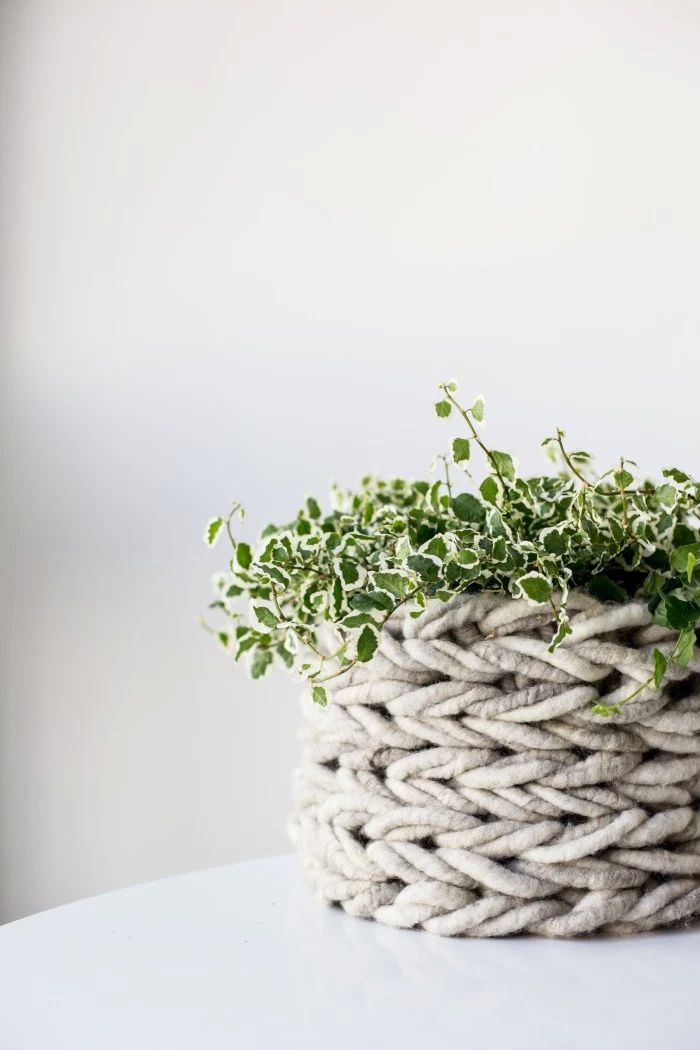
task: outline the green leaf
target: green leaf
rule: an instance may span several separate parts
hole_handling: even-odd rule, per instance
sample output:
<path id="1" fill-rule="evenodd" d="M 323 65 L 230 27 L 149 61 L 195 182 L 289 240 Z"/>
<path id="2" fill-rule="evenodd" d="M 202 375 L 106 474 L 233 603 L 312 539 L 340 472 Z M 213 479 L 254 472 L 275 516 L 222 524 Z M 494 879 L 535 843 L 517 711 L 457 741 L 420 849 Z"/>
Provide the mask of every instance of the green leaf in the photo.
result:
<path id="1" fill-rule="evenodd" d="M 388 611 L 392 609 L 395 603 L 392 596 L 384 591 L 378 590 L 357 592 L 350 597 L 349 604 L 351 608 L 363 612 L 368 612 L 374 610 L 381 610 Z"/>
<path id="2" fill-rule="evenodd" d="M 348 603 L 352 609 L 367 612 L 375 609 L 375 604 L 371 595 L 368 592 L 362 591 L 351 595 Z"/>
<path id="3" fill-rule="evenodd" d="M 588 589 L 590 593 L 600 601 L 611 601 L 620 603 L 626 601 L 628 597 L 627 593 L 616 583 L 608 577 L 602 574 L 592 577 L 588 584 Z"/>
<path id="4" fill-rule="evenodd" d="M 651 572 L 647 577 L 640 593 L 645 598 L 653 599 L 661 593 L 667 581 L 665 577 L 659 573 L 655 572 Z"/>
<path id="5" fill-rule="evenodd" d="M 239 565 L 244 569 L 248 569 L 252 562 L 252 550 L 249 544 L 243 542 L 239 542 L 236 547 L 236 557 Z"/>
<path id="6" fill-rule="evenodd" d="M 214 547 L 222 527 L 224 524 L 224 519 L 220 517 L 216 517 L 209 520 L 206 527 L 204 539 L 205 543 L 210 547 Z"/>
<path id="7" fill-rule="evenodd" d="M 671 593 L 662 597 L 654 612 L 654 622 L 678 631 L 695 624 L 700 616 L 700 607 L 695 602 L 684 600 L 675 593 Z"/>
<path id="8" fill-rule="evenodd" d="M 374 577 L 374 581 L 377 587 L 389 592 L 399 599 L 404 598 L 410 589 L 411 583 L 409 578 L 397 572 L 377 572 Z"/>
<path id="9" fill-rule="evenodd" d="M 288 586 L 290 579 L 287 573 L 271 564 L 268 564 L 259 571 L 259 579 L 267 584 L 273 581 L 283 588 Z"/>
<path id="10" fill-rule="evenodd" d="M 655 648 L 653 653 L 654 667 L 654 685 L 656 689 L 659 689 L 666 673 L 668 665 L 667 660 L 663 653 L 656 649 Z"/>
<path id="11" fill-rule="evenodd" d="M 378 646 L 378 635 L 368 624 L 362 629 L 357 642 L 357 657 L 360 662 L 367 662 L 373 658 Z"/>
<path id="12" fill-rule="evenodd" d="M 240 639 L 237 646 L 236 655 L 236 661 L 246 652 L 251 649 L 259 643 L 259 638 L 254 635 L 250 635 Z"/>
<path id="13" fill-rule="evenodd" d="M 437 580 L 439 573 L 439 566 L 432 558 L 419 554 L 414 554 L 408 557 L 407 562 L 408 567 L 419 574 L 422 578 L 429 582 L 433 582 Z"/>
<path id="14" fill-rule="evenodd" d="M 445 418 L 449 417 L 452 409 L 452 406 L 450 402 L 445 400 L 441 400 L 435 403 L 434 407 L 436 415 L 440 418 Z"/>
<path id="15" fill-rule="evenodd" d="M 677 522 L 673 531 L 673 543 L 675 547 L 687 546 L 695 542 L 697 537 L 695 532 L 682 522 Z"/>
<path id="16" fill-rule="evenodd" d="M 278 617 L 268 608 L 264 606 L 255 606 L 253 609 L 254 613 L 259 621 L 266 627 L 273 629 L 277 627 L 279 623 Z"/>
<path id="17" fill-rule="evenodd" d="M 355 628 L 369 624 L 378 626 L 377 622 L 368 612 L 356 612 L 345 617 L 340 621 L 342 625 L 351 628 Z"/>
<path id="18" fill-rule="evenodd" d="M 672 568 L 681 574 L 687 574 L 688 581 L 692 583 L 692 573 L 695 566 L 700 558 L 700 543 L 697 542 L 678 547 L 671 552 L 670 557 L 670 564 Z M 690 561 L 690 572 L 688 568 Z"/>
<path id="19" fill-rule="evenodd" d="M 498 500 L 499 490 L 498 482 L 491 476 L 487 476 L 480 486 L 480 492 L 484 500 L 489 504 L 496 505 Z"/>
<path id="20" fill-rule="evenodd" d="M 326 707 L 328 702 L 326 690 L 322 685 L 314 685 L 312 688 L 312 694 L 313 702 L 322 707 Z"/>
<path id="21" fill-rule="evenodd" d="M 689 477 L 686 473 L 675 468 L 667 468 L 662 471 L 662 476 L 671 478 L 680 484 L 690 481 Z"/>
<path id="22" fill-rule="evenodd" d="M 557 629 L 548 648 L 548 652 L 553 653 L 558 646 L 562 643 L 565 637 L 573 633 L 571 626 L 567 619 L 560 619 L 558 623 Z"/>
<path id="23" fill-rule="evenodd" d="M 688 626 L 681 631 L 679 638 L 674 649 L 673 662 L 681 667 L 687 666 L 692 658 L 696 641 L 696 636 L 694 626 Z"/>
<path id="24" fill-rule="evenodd" d="M 676 489 L 671 485 L 667 484 L 659 487 L 656 491 L 656 496 L 659 502 L 664 506 L 671 507 L 675 504 L 676 498 Z"/>
<path id="25" fill-rule="evenodd" d="M 440 561 L 444 561 L 448 550 L 445 541 L 441 535 L 437 535 L 428 543 L 424 550 L 426 554 L 431 555 Z"/>
<path id="26" fill-rule="evenodd" d="M 333 606 L 335 614 L 340 614 L 344 609 L 344 591 L 341 578 L 340 577 L 336 577 L 333 582 L 331 594 L 332 593 Z"/>
<path id="27" fill-rule="evenodd" d="M 511 482 L 515 480 L 515 467 L 511 456 L 506 453 L 498 451 L 491 451 L 491 459 L 497 470 L 504 479 Z"/>
<path id="28" fill-rule="evenodd" d="M 634 476 L 624 469 L 615 472 L 614 479 L 619 489 L 626 489 L 634 483 Z"/>
<path id="29" fill-rule="evenodd" d="M 452 457 L 454 462 L 458 464 L 469 460 L 470 456 L 470 441 L 465 438 L 458 437 L 453 439 L 452 444 Z"/>
<path id="30" fill-rule="evenodd" d="M 370 595 L 374 602 L 374 606 L 376 609 L 388 612 L 393 610 L 396 603 L 393 595 L 383 590 L 375 589 L 370 592 Z"/>
<path id="31" fill-rule="evenodd" d="M 507 557 L 508 551 L 505 540 L 503 536 L 499 536 L 491 546 L 491 557 L 494 562 L 504 562 Z"/>
<path id="32" fill-rule="evenodd" d="M 517 583 L 528 598 L 536 602 L 541 603 L 548 601 L 552 593 L 550 583 L 545 577 L 538 573 L 532 572 L 518 579 Z"/>
<path id="33" fill-rule="evenodd" d="M 344 559 L 340 563 L 340 571 L 346 585 L 350 585 L 358 582 L 360 575 L 359 570 L 356 564 L 349 560 Z"/>
<path id="34" fill-rule="evenodd" d="M 451 503 L 452 509 L 456 517 L 461 521 L 471 523 L 481 523 L 485 520 L 486 514 L 485 508 L 479 499 L 470 493 L 462 493 L 452 499 Z"/>
<path id="35" fill-rule="evenodd" d="M 272 662 L 272 651 L 268 649 L 257 649 L 253 656 L 251 664 L 251 675 L 253 679 L 258 679 L 264 675 Z"/>
<path id="36" fill-rule="evenodd" d="M 284 644 L 282 644 L 277 647 L 276 651 L 279 657 L 288 669 L 292 669 L 294 662 L 294 655 L 288 650 Z"/>
<path id="37" fill-rule="evenodd" d="M 307 497 L 306 504 L 307 510 L 310 518 L 317 519 L 321 517 L 321 509 L 317 501 L 312 497 Z"/>
<path id="38" fill-rule="evenodd" d="M 567 542 L 564 536 L 556 529 L 550 529 L 541 533 L 541 538 L 546 551 L 551 554 L 560 555 L 565 553 L 567 549 Z"/>
<path id="39" fill-rule="evenodd" d="M 480 397 L 475 400 L 470 411 L 475 420 L 480 423 L 483 423 L 485 416 L 485 408 L 483 399 Z"/>

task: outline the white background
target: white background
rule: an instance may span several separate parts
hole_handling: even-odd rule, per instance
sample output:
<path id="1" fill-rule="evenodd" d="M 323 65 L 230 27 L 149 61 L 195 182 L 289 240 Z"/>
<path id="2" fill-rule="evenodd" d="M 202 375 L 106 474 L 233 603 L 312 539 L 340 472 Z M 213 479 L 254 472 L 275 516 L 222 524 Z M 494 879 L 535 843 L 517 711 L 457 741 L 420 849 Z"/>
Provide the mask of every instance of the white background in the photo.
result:
<path id="1" fill-rule="evenodd" d="M 0 3 L 1 307 L 3 366 L 3 679 L 0 736 L 0 917 L 7 919 L 90 893 L 183 870 L 284 850 L 298 688 L 282 675 L 256 685 L 231 666 L 194 622 L 209 597 L 208 577 L 223 561 L 200 543 L 203 523 L 235 497 L 248 505 L 250 530 L 290 515 L 306 492 L 324 493 L 331 477 L 350 485 L 367 469 L 422 475 L 453 430 L 431 416 L 435 383 L 456 375 L 466 395 L 486 394 L 491 442 L 520 450 L 524 467 L 540 466 L 537 441 L 559 423 L 603 460 L 626 453 L 651 469 L 672 461 L 698 472 L 697 428 L 700 241 L 700 10 L 696 2 L 501 2 L 381 0 L 46 0 Z"/>

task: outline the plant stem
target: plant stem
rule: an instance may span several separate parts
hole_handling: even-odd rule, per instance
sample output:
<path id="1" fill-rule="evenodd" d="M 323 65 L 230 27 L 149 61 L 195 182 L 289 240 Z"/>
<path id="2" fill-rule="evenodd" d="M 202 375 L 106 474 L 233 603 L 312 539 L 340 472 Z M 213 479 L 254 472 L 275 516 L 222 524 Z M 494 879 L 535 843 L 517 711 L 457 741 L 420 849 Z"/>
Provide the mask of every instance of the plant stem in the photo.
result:
<path id="1" fill-rule="evenodd" d="M 445 476 L 445 482 L 448 493 L 449 498 L 452 499 L 452 490 L 450 474 L 449 463 L 447 455 L 441 455 L 439 458 L 443 461 Z"/>
<path id="2" fill-rule="evenodd" d="M 601 491 L 598 487 L 599 482 L 595 484 L 586 479 L 576 467 L 565 449 L 562 438 L 564 433 L 560 430 L 557 430 L 556 440 L 564 460 L 571 473 L 588 489 L 594 491 L 596 495 L 605 498 L 616 498 L 618 494 L 622 497 L 624 503 L 626 495 L 648 495 L 653 494 L 656 490 L 652 487 L 630 489 L 618 488 L 613 492 L 609 492 Z M 623 466 L 623 460 L 621 460 L 621 469 Z"/>
<path id="3" fill-rule="evenodd" d="M 486 446 L 479 436 L 477 431 L 469 415 L 469 410 L 466 410 L 459 404 L 445 384 L 441 384 L 440 387 L 449 401 L 461 415 L 469 428 L 472 438 L 477 444 L 487 458 L 503 487 L 505 492 L 509 492 L 509 486 L 501 472 L 491 450 Z"/>
<path id="4" fill-rule="evenodd" d="M 391 616 L 417 593 L 421 588 L 417 586 L 411 591 L 405 597 L 396 603 L 392 609 L 388 611 L 377 626 L 378 633 L 380 633 Z M 315 680 L 314 684 L 323 684 L 335 678 L 356 666 L 359 661 L 357 657 L 349 664 L 339 668 L 331 674 L 322 679 Z M 338 655 L 335 653 L 333 658 Z"/>
<path id="5" fill-rule="evenodd" d="M 655 675 L 653 672 L 649 677 L 636 688 L 628 697 L 614 705 L 598 705 L 607 708 L 609 713 L 616 713 L 621 707 L 626 705 L 654 683 Z M 677 654 L 678 646 L 680 642 L 680 634 L 674 647 L 668 658 L 668 663 L 671 664 Z"/>
<path id="6" fill-rule="evenodd" d="M 583 484 L 585 488 L 593 490 L 596 487 L 587 479 L 580 472 L 573 463 L 565 449 L 563 442 L 563 432 L 557 428 L 556 440 L 559 446 L 563 458 L 567 466 L 573 475 Z"/>

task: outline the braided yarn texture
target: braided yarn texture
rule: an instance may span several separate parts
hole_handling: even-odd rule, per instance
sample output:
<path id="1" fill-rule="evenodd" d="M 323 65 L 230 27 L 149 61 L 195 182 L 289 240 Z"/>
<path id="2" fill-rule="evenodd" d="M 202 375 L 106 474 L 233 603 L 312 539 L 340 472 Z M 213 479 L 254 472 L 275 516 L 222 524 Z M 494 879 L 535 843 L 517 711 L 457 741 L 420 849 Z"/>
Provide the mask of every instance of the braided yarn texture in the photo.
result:
<path id="1" fill-rule="evenodd" d="M 688 668 L 672 668 L 661 690 L 647 689 L 609 720 L 591 713 L 594 701 L 619 702 L 649 677 L 654 646 L 670 653 L 674 640 L 668 631 L 654 625 L 645 604 L 603 605 L 583 593 L 573 593 L 569 604 L 573 634 L 553 653 L 548 652 L 552 621 L 547 610 L 520 600 L 487 594 L 459 596 L 447 605 L 434 601 L 417 621 L 402 609 L 387 623 L 375 658 L 335 680 L 328 709 L 304 700 L 303 754 L 295 785 L 295 810 L 289 826 L 305 872 L 322 897 L 358 917 L 449 936 L 491 937 L 525 933 L 556 937 L 602 933 L 625 934 L 692 922 L 700 916 L 700 662 L 696 656 Z"/>

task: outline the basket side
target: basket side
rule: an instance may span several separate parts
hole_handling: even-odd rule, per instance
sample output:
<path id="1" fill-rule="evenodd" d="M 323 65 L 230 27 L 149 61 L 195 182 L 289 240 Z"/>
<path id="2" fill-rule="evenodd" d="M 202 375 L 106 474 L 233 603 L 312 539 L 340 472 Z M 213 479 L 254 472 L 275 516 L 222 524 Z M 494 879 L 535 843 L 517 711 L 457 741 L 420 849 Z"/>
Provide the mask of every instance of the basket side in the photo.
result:
<path id="1" fill-rule="evenodd" d="M 555 653 L 547 652 L 551 627 L 548 609 L 494 595 L 459 596 L 447 605 L 434 601 L 418 621 L 401 612 L 390 621 L 373 660 L 338 679 L 326 711 L 304 699 L 305 722 L 290 830 L 304 869 L 322 897 L 357 916 L 446 935 L 495 936 L 523 933 L 562 937 L 601 932 L 624 934 L 693 921 L 700 913 L 700 662 L 672 670 L 662 690 L 649 689 L 609 721 L 591 713 L 594 701 L 616 703 L 649 677 L 653 649 L 671 650 L 672 634 L 652 624 L 647 607 L 637 601 L 611 607 L 576 592 L 569 603 L 573 633 Z"/>

